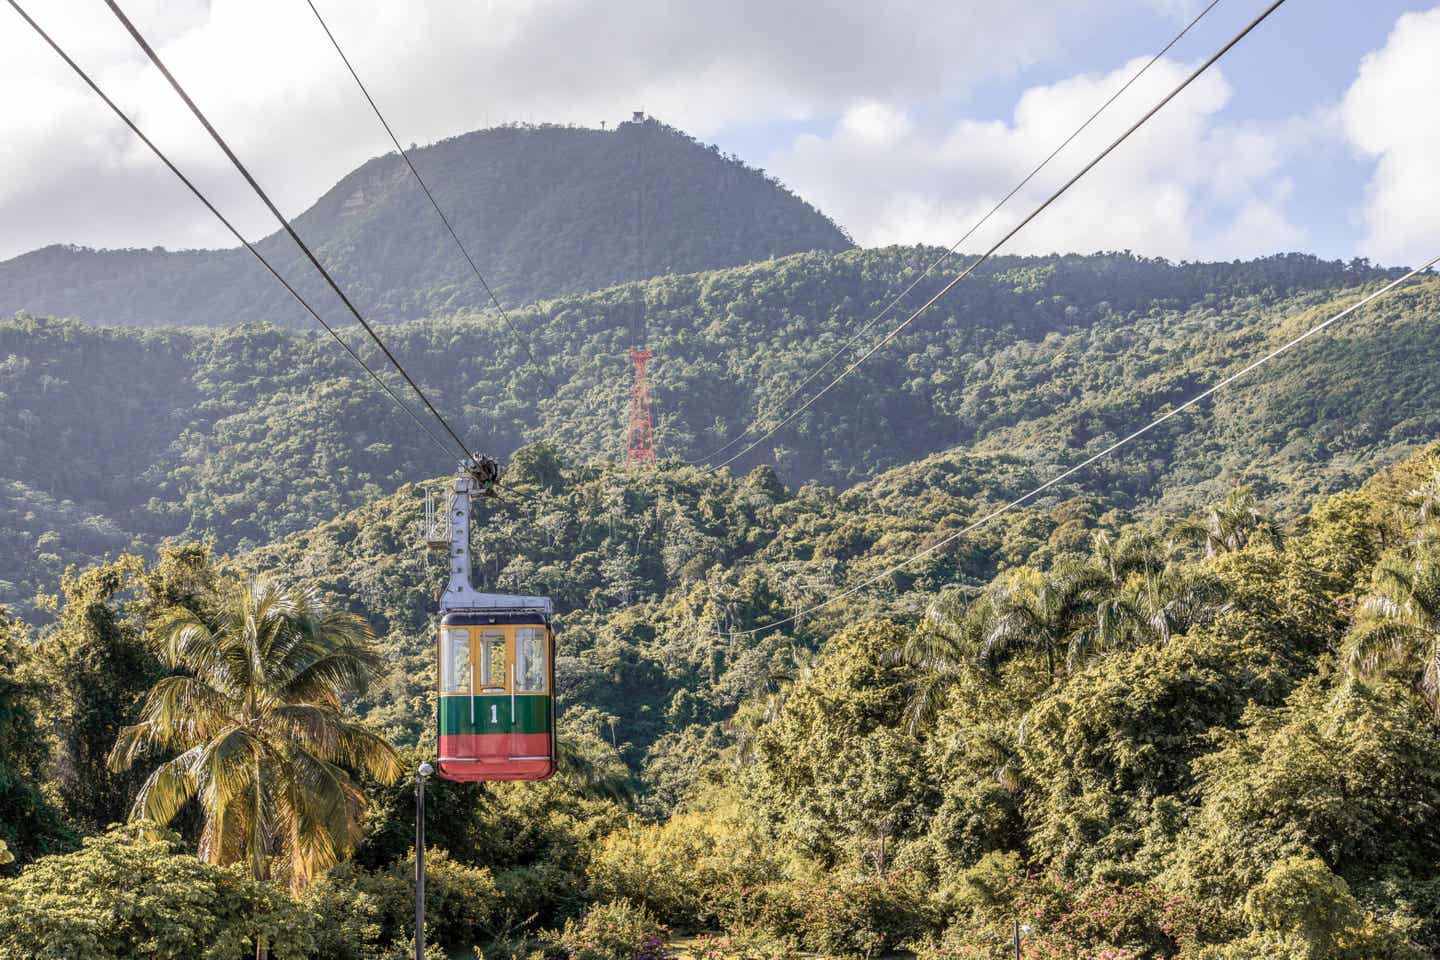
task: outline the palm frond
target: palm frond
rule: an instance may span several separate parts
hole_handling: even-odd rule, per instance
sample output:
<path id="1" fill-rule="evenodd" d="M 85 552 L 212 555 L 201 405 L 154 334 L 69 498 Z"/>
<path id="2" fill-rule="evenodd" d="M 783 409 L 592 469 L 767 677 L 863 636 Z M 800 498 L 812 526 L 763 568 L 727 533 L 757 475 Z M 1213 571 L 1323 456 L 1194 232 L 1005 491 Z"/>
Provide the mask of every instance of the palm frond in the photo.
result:
<path id="1" fill-rule="evenodd" d="M 201 753 L 194 766 L 202 803 L 206 809 L 223 809 L 238 797 L 255 786 L 263 748 L 245 727 L 237 724 L 224 729 L 212 740 L 199 747 Z"/>
<path id="2" fill-rule="evenodd" d="M 214 682 L 228 674 L 223 668 L 224 657 L 223 640 L 190 610 L 183 610 L 161 622 L 156 633 L 160 641 L 157 652 L 170 668 L 183 668 Z"/>
<path id="3" fill-rule="evenodd" d="M 377 673 L 383 662 L 370 646 L 354 646 L 317 651 L 316 655 L 294 673 L 277 688 L 277 695 L 288 701 L 313 701 L 338 702 L 339 691 L 362 692 Z"/>
<path id="4" fill-rule="evenodd" d="M 1390 670 L 1402 670 L 1414 667 L 1419 659 L 1419 650 L 1432 641 L 1429 633 L 1419 626 L 1399 620 L 1375 620 L 1353 631 L 1347 640 L 1344 651 L 1345 660 L 1354 674 L 1369 677 Z"/>
<path id="5" fill-rule="evenodd" d="M 948 694 L 954 683 L 954 677 L 940 673 L 928 673 L 922 675 L 915 683 L 906 710 L 908 731 L 913 734 L 933 724 L 940 714 L 948 698 Z"/>
<path id="6" fill-rule="evenodd" d="M 1356 609 L 1356 625 L 1372 621 L 1382 622 L 1397 621 L 1411 621 L 1411 616 L 1403 601 L 1387 595 L 1377 594 L 1366 597 Z"/>
<path id="7" fill-rule="evenodd" d="M 146 821 L 162 827 L 171 822 L 182 807 L 195 795 L 198 785 L 196 766 L 204 749 L 197 746 L 159 765 L 143 782 L 132 805 L 130 816 L 131 820 Z"/>
<path id="8" fill-rule="evenodd" d="M 284 731 L 288 742 L 320 759 L 366 772 L 381 782 L 392 783 L 404 773 L 399 757 L 387 741 L 361 724 L 345 720 L 338 712 L 330 708 L 306 704 L 287 704 L 273 708 L 272 717 Z"/>
<path id="9" fill-rule="evenodd" d="M 299 750 L 288 750 L 276 776 L 276 806 L 279 821 L 287 826 L 278 835 L 277 872 L 287 877 L 293 892 L 300 892 L 315 877 L 349 854 L 360 835 L 363 796 L 344 769 Z"/>
<path id="10" fill-rule="evenodd" d="M 627 802 L 632 798 L 634 791 L 627 769 L 617 756 L 593 756 L 583 748 L 580 742 L 569 736 L 561 735 L 557 741 L 557 771 L 559 776 L 568 782 L 574 791 L 583 795 L 614 800 L 620 802 Z"/>
<path id="11" fill-rule="evenodd" d="M 238 801 L 216 811 L 208 811 L 199 840 L 197 855 L 203 861 L 219 865 L 235 863 L 245 858 L 246 838 L 249 834 L 248 825 L 249 805 L 247 801 Z"/>

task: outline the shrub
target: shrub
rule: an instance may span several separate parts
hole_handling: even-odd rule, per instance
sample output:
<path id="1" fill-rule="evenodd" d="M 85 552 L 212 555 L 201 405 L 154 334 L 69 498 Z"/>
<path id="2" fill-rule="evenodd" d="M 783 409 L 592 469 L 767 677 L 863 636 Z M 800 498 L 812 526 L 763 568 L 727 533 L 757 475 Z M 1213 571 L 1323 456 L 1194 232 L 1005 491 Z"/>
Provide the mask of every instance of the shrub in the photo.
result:
<path id="1" fill-rule="evenodd" d="M 340 865 L 307 892 L 306 902 L 319 919 L 316 935 L 318 955 L 330 960 L 376 960 L 400 949 L 395 945 L 414 940 L 414 860 L 413 856 L 374 872 L 350 864 Z M 476 942 L 490 932 L 496 918 L 499 895 L 488 869 L 455 862 L 443 850 L 427 853 L 426 874 L 427 941 L 451 946 Z"/>
<path id="2" fill-rule="evenodd" d="M 736 807 L 724 805 L 701 811 L 676 814 L 663 825 L 635 823 L 606 837 L 592 859 L 589 875 L 596 894 L 603 899 L 627 899 L 642 905 L 684 929 L 727 926 L 752 913 L 748 903 L 763 885 L 779 878 L 780 868 L 772 860 L 756 825 Z"/>
<path id="3" fill-rule="evenodd" d="M 755 923 L 732 929 L 721 935 L 701 937 L 691 946 L 690 955 L 695 960 L 795 960 L 799 956 L 793 938 L 780 936 Z"/>
<path id="4" fill-rule="evenodd" d="M 919 954 L 925 960 L 966 960 L 996 955 L 1012 938 L 1013 923 L 1018 920 L 1027 931 L 1023 937 L 1025 956 L 1034 960 L 1154 960 L 1178 956 L 1203 931 L 1212 932 L 1222 923 L 1219 917 L 1189 899 L 1167 896 L 1151 884 L 1094 884 L 1080 888 L 1053 873 L 1014 877 L 1017 857 L 997 854 L 985 859 L 947 890 L 947 900 L 955 910 L 955 920 L 942 938 L 924 945 Z"/>
<path id="5" fill-rule="evenodd" d="M 828 956 L 869 958 L 886 954 L 921 936 L 930 925 L 930 910 L 918 884 L 909 876 L 894 875 L 882 878 L 846 879 L 825 878 L 808 881 L 792 881 L 767 887 L 758 923 L 780 937 L 794 933 L 805 948 Z"/>
<path id="6" fill-rule="evenodd" d="M 646 908 L 626 900 L 616 900 L 595 905 L 588 910 L 581 921 L 567 920 L 563 930 L 548 937 L 567 960 L 669 960 L 675 956 L 666 947 L 669 932 Z"/>
<path id="7" fill-rule="evenodd" d="M 1429 708 L 1404 683 L 1332 684 L 1319 677 L 1302 683 L 1281 708 L 1247 710 L 1242 730 L 1221 734 L 1218 749 L 1197 761 L 1201 803 L 1177 841 L 1167 885 L 1238 909 L 1271 868 L 1294 857 L 1317 857 L 1354 882 L 1381 876 L 1428 878 L 1440 853 L 1440 820 L 1415 813 L 1440 807 L 1440 731 Z"/>
<path id="8" fill-rule="evenodd" d="M 123 828 L 86 839 L 78 852 L 39 858 L 16 879 L 0 881 L 0 956 L 44 960 L 127 960 L 140 956 L 156 960 L 242 960 L 255 954 L 255 940 L 263 937 L 274 960 L 303 960 L 312 954 L 312 921 L 307 912 L 274 887 L 250 880 L 237 868 L 220 868 L 203 863 L 194 856 L 177 853 L 170 842 L 133 839 Z"/>
<path id="9" fill-rule="evenodd" d="M 1425 954 L 1407 942 L 1403 932 L 1364 914 L 1345 882 L 1317 858 L 1292 857 L 1275 864 L 1246 896 L 1244 914 L 1253 929 L 1248 936 L 1225 945 L 1208 948 L 1198 954 L 1199 960 L 1408 960 L 1420 960 Z"/>

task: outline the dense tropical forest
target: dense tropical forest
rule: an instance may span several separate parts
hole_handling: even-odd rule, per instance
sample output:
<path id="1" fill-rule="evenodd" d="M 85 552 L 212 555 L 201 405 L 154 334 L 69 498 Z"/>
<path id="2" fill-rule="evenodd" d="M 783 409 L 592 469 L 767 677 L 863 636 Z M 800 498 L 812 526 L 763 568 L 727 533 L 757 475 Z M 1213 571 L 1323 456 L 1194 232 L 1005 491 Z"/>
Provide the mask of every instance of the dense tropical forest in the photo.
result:
<path id="1" fill-rule="evenodd" d="M 850 239 L 835 224 L 771 177 L 652 118 L 607 130 L 549 125 L 509 125 L 470 133 L 406 150 L 503 303 L 512 305 L 646 277 L 726 267 L 809 250 L 836 251 L 851 247 Z M 146 326 L 225 326 L 257 320 L 308 328 L 312 321 L 243 249 L 170 251 L 164 249 L 104 250 L 52 245 L 0 263 L 0 316 L 24 310 L 103 324 Z M 294 220 L 295 227 L 371 320 L 401 320 L 487 306 L 490 299 L 452 243 L 397 153 L 371 159 L 346 176 Z M 285 236 L 277 231 L 255 245 L 326 316 L 344 309 Z M 636 185 L 654 200 L 643 208 L 645 244 L 636 243 Z"/>
<path id="2" fill-rule="evenodd" d="M 251 325 L 221 331 L 123 330 L 25 317 L 0 323 L 0 600 L 34 620 L 33 596 L 54 591 L 66 565 L 153 547 L 166 537 L 213 539 L 222 553 L 266 544 L 450 466 L 326 336 Z M 880 475 L 877 490 L 949 484 L 959 489 L 1015 490 L 1055 469 L 1058 451 L 1090 452 L 1394 273 L 1293 255 L 1246 263 L 1176 265 L 1121 255 L 996 259 L 809 411 L 727 467 L 738 475 L 766 463 L 788 484 L 848 488 Z M 537 370 L 498 317 L 469 314 L 391 326 L 386 338 L 475 445 L 503 458 L 526 442 L 550 441 L 578 460 L 614 460 L 622 451 L 630 324 L 643 298 L 649 319 L 658 444 L 665 455 L 695 460 L 742 434 L 755 417 L 772 424 L 780 400 L 936 256 L 934 249 L 897 248 L 795 257 L 729 270 L 665 278 L 552 301 L 512 314 L 547 369 Z M 1114 507 L 1195 510 L 1240 481 L 1289 511 L 1310 495 L 1359 484 L 1372 468 L 1440 434 L 1440 414 L 1427 406 L 1427 384 L 1440 377 L 1440 347 L 1429 333 L 1439 288 L 1427 280 L 1389 298 L 1275 367 L 1264 390 L 1220 395 L 1200 413 L 1219 426 L 1199 432 L 1179 418 L 1108 463 L 1090 481 Z M 917 303 L 942 281 L 926 279 L 911 293 Z"/>
<path id="3" fill-rule="evenodd" d="M 1436 648 L 1440 632 L 1440 447 L 1433 447 L 1284 519 L 1243 486 L 1194 514 L 1132 516 L 1081 494 L 1008 516 L 977 538 L 787 630 L 737 632 L 787 615 L 828 584 L 849 581 L 932 540 L 991 493 L 866 496 L 784 486 L 766 466 L 738 480 L 673 464 L 643 473 L 574 464 L 544 444 L 519 450 L 508 478 L 515 497 L 488 507 L 474 546 L 484 584 L 550 590 L 562 610 L 559 679 L 566 763 L 545 785 L 434 785 L 429 823 L 431 936 L 439 957 L 474 945 L 487 957 L 660 957 L 682 948 L 703 957 L 879 956 L 904 948 L 923 958 L 1003 957 L 1019 920 L 1027 957 L 1420 958 L 1440 948 L 1440 904 L 1432 868 L 1440 852 Z M 401 772 L 433 749 L 429 609 L 440 572 L 410 541 L 419 488 L 411 487 L 260 550 L 220 559 L 204 544 L 173 544 L 148 561 L 132 554 L 66 576 L 45 631 L 5 620 L 0 830 L 13 861 L 0 885 L 0 943 L 16 957 L 249 956 L 259 936 L 273 957 L 401 957 L 410 948 L 413 799 Z M 324 762 L 334 794 L 311 808 L 278 800 L 261 827 L 246 816 L 234 738 L 254 726 L 256 742 L 287 741 L 254 761 L 280 796 L 304 756 Z M 262 714 L 240 711 L 249 683 L 224 665 L 252 622 L 291 623 L 345 669 L 307 674 L 321 652 L 275 641 L 256 648 L 291 651 L 263 668 Z M 275 854 L 258 866 L 253 843 Z"/>

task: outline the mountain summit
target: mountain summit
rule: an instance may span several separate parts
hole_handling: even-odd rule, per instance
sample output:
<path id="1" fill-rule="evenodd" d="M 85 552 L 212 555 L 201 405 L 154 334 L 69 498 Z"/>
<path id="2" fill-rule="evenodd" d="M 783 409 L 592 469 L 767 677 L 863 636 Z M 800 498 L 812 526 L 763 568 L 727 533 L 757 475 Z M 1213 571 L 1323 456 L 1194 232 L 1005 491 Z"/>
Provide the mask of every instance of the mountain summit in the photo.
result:
<path id="1" fill-rule="evenodd" d="M 412 159 L 503 304 L 509 307 L 540 298 L 591 290 L 627 280 L 726 267 L 810 250 L 839 251 L 853 244 L 836 224 L 767 175 L 652 118 L 607 130 L 554 126 L 507 126 L 473 132 L 410 151 Z M 310 323 L 307 316 L 243 249 L 189 251 L 101 250 L 56 245 L 0 263 L 0 316 L 21 310 L 111 325 L 227 325 L 256 319 L 297 326 Z M 369 319 L 400 320 L 488 305 L 485 294 L 396 152 L 370 160 L 343 178 L 293 223 Z M 257 246 L 326 318 L 344 319 L 342 307 L 287 237 L 274 233 Z"/>

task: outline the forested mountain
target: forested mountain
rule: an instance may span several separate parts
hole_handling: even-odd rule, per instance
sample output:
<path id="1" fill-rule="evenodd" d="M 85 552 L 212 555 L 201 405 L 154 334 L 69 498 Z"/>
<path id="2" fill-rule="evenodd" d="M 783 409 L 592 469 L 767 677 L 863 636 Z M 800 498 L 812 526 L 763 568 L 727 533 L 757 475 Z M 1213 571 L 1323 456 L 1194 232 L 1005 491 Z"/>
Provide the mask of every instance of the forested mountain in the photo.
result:
<path id="1" fill-rule="evenodd" d="M 478 131 L 409 151 L 414 162 L 504 306 L 512 307 L 541 298 L 602 288 L 624 280 L 726 267 L 809 250 L 839 251 L 852 245 L 841 229 L 814 208 L 759 171 L 652 119 L 608 131 L 554 126 L 509 126 Z M 105 250 L 52 246 L 0 263 L 0 316 L 22 310 L 109 326 L 225 326 L 253 320 L 306 328 L 314 322 L 245 251 Z M 295 227 L 370 320 L 399 320 L 490 306 L 487 297 L 397 153 L 374 158 L 346 176 L 293 222 Z M 257 246 L 323 315 L 338 322 L 346 312 L 287 237 L 278 232 L 258 242 Z M 645 240 L 637 244 L 637 191 Z"/>
<path id="2" fill-rule="evenodd" d="M 22 318 L 0 324 L 0 582 L 0 600 L 26 610 L 36 590 L 52 590 L 64 565 L 172 536 L 212 537 L 223 550 L 263 544 L 450 466 L 324 336 L 253 325 L 222 331 L 128 331 Z M 996 259 L 786 429 L 735 463 L 737 474 L 768 462 L 785 482 L 847 487 L 872 476 L 886 489 L 1012 489 L 1092 451 L 1387 277 L 1388 272 L 1294 256 L 1245 263 L 1175 265 L 1121 255 Z M 936 254 L 932 249 L 896 249 L 794 257 L 722 271 L 668 277 L 550 301 L 512 317 L 533 339 L 545 370 L 536 370 L 499 320 L 485 313 L 395 325 L 386 338 L 475 446 L 503 457 L 526 441 L 550 440 L 576 463 L 618 460 L 627 387 L 627 327 L 643 296 L 650 317 L 657 441 L 662 457 L 698 458 L 736 435 L 815 368 Z M 1440 307 L 1440 286 L 1428 279 L 1383 301 L 1263 372 L 1265 388 L 1233 391 L 1156 431 L 1085 479 L 1105 505 L 1189 510 L 1242 480 L 1283 503 L 1358 482 L 1375 463 L 1440 433 L 1428 386 L 1440 376 L 1440 347 L 1428 332 Z M 914 291 L 919 303 L 938 278 Z"/>

